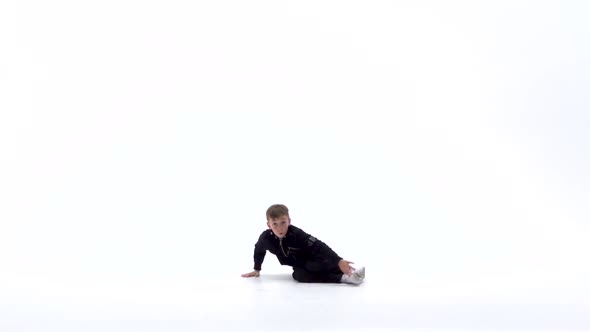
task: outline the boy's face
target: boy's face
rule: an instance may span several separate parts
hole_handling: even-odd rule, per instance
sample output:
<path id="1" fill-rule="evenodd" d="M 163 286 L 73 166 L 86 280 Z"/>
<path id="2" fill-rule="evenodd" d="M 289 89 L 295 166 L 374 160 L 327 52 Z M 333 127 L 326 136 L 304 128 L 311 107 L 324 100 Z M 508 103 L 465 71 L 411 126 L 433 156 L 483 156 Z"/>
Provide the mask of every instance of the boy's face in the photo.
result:
<path id="1" fill-rule="evenodd" d="M 286 235 L 288 228 L 290 224 L 290 219 L 288 215 L 284 215 L 277 218 L 268 220 L 267 223 L 268 226 L 277 237 L 282 238 Z"/>

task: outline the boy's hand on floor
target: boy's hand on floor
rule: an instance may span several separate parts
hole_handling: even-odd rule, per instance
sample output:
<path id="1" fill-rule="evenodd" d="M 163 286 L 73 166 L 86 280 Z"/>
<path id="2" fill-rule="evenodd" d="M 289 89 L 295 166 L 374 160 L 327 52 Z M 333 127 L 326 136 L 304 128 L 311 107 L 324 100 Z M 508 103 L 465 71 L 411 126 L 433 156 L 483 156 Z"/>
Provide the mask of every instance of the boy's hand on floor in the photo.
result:
<path id="1" fill-rule="evenodd" d="M 247 273 L 240 275 L 245 278 L 254 277 L 258 277 L 260 276 L 260 272 L 255 270 L 256 271 L 254 271 Z"/>
<path id="2" fill-rule="evenodd" d="M 354 263 L 343 259 L 339 261 L 338 265 L 343 274 L 351 275 L 354 270 L 350 265 L 350 264 L 354 264 Z"/>

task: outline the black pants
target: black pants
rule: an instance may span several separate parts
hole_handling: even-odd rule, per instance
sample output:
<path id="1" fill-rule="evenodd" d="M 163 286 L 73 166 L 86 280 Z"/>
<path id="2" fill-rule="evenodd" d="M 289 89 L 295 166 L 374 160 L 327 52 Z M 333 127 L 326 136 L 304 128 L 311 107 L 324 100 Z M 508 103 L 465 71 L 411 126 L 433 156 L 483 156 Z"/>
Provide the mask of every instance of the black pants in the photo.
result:
<path id="1" fill-rule="evenodd" d="M 293 267 L 293 273 L 292 275 L 294 279 L 300 282 L 307 283 L 340 283 L 343 275 L 339 267 L 331 268 L 326 268 L 326 262 L 310 261 L 302 267 Z"/>

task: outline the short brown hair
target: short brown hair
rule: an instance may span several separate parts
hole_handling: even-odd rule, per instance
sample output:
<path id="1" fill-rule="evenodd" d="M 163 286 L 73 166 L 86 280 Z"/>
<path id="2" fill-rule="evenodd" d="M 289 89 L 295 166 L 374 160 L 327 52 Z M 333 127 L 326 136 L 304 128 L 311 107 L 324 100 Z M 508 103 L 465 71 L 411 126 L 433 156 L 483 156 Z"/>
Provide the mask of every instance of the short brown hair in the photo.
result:
<path id="1" fill-rule="evenodd" d="M 271 220 L 279 218 L 284 215 L 289 216 L 289 211 L 287 207 L 285 205 L 281 204 L 274 204 L 268 208 L 266 212 L 266 216 L 267 220 Z"/>

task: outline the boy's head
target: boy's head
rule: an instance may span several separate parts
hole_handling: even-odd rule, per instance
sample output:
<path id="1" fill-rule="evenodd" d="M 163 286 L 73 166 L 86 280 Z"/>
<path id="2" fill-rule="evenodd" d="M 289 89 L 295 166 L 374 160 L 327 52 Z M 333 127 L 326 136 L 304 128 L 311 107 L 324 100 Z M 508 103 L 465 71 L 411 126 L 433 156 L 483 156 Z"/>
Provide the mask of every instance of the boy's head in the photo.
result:
<path id="1" fill-rule="evenodd" d="M 266 212 L 267 224 L 268 226 L 277 237 L 281 238 L 285 236 L 287 232 L 288 228 L 290 224 L 289 209 L 284 205 L 280 204 L 276 204 L 269 207 Z"/>

